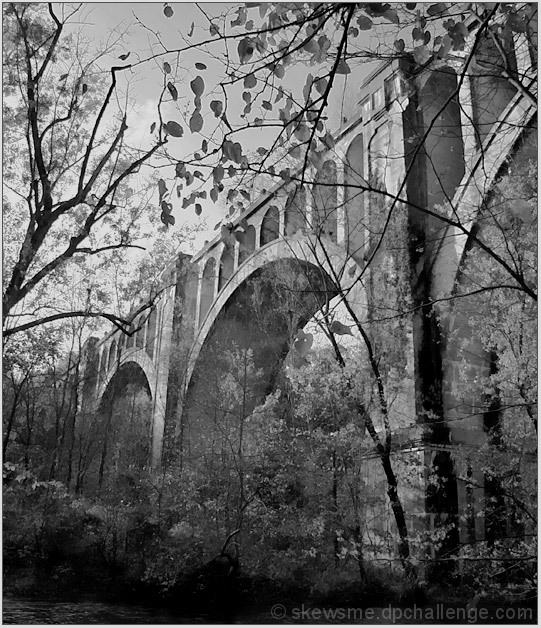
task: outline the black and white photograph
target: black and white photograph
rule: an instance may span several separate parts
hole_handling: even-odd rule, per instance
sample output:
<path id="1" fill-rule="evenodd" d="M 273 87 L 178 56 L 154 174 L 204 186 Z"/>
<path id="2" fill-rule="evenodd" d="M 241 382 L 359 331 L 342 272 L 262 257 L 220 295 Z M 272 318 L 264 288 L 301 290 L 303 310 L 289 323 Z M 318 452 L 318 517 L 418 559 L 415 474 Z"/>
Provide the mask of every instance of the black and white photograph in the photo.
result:
<path id="1" fill-rule="evenodd" d="M 215 624 L 286 625 L 537 625 L 537 611 L 537 329 L 537 125 L 538 3 L 94 2 L 2 2 L 2 176 L 3 364 L 2 623 L 8 625 L 211 625 Z"/>

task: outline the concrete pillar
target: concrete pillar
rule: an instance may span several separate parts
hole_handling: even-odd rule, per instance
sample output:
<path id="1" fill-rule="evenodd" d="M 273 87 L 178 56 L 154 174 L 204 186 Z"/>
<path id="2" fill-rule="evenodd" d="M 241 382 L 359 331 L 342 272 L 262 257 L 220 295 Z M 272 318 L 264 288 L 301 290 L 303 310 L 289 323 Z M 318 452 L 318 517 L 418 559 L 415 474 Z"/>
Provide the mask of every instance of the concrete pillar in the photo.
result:
<path id="1" fill-rule="evenodd" d="M 160 314 L 158 318 L 159 324 L 158 343 L 157 343 L 155 363 L 156 369 L 156 379 L 153 389 L 152 443 L 151 452 L 152 467 L 157 469 L 160 465 L 162 453 L 166 411 L 168 381 L 173 329 L 173 320 L 175 297 L 175 289 L 173 285 L 165 291 L 158 308 Z"/>
<path id="2" fill-rule="evenodd" d="M 306 191 L 305 198 L 306 205 L 305 210 L 306 223 L 309 230 L 313 230 L 312 218 L 313 220 L 313 209 L 314 203 L 313 190 L 313 186 L 309 185 L 306 185 L 305 188 Z M 308 180 L 315 180 L 316 172 L 312 167 L 307 170 L 306 176 Z"/>
<path id="3" fill-rule="evenodd" d="M 473 158 L 477 150 L 477 144 L 473 122 L 472 90 L 470 77 L 465 75 L 461 86 L 459 92 L 461 127 L 464 150 L 464 155 L 465 169 L 467 170 L 469 165 L 473 164 Z"/>
<path id="4" fill-rule="evenodd" d="M 345 199 L 346 199 L 344 186 L 345 180 L 345 169 L 346 167 L 344 158 L 340 158 L 337 163 L 337 193 L 336 197 L 337 203 L 337 243 L 341 244 L 345 241 L 346 235 L 346 214 Z"/>

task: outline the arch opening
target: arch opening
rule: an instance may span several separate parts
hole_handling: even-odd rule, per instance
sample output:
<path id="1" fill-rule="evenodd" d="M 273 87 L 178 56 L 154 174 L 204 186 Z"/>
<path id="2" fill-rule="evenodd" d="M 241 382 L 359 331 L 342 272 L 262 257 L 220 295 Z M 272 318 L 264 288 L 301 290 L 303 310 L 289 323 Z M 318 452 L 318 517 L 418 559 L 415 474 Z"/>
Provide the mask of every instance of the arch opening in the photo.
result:
<path id="1" fill-rule="evenodd" d="M 305 189 L 299 188 L 295 188 L 288 198 L 285 210 L 285 235 L 288 236 L 293 235 L 299 231 L 304 231 L 306 227 L 306 193 Z"/>
<path id="2" fill-rule="evenodd" d="M 279 227 L 280 223 L 279 216 L 279 209 L 275 206 L 270 206 L 263 219 L 260 237 L 260 246 L 263 246 L 271 242 L 279 237 Z"/>
<path id="3" fill-rule="evenodd" d="M 314 230 L 320 235 L 328 236 L 333 242 L 337 242 L 337 218 L 338 204 L 337 185 L 338 181 L 337 172 L 337 167 L 335 161 L 327 160 L 323 164 L 316 177 L 313 196 L 314 204 L 312 221 Z"/>
<path id="4" fill-rule="evenodd" d="M 199 323 L 200 325 L 211 306 L 214 299 L 216 271 L 216 263 L 214 257 L 207 260 L 205 265 L 201 282 L 201 295 L 200 300 Z"/>
<path id="5" fill-rule="evenodd" d="M 346 154 L 345 173 L 346 229 L 346 241 L 349 253 L 358 261 L 363 259 L 365 248 L 365 231 L 367 227 L 365 219 L 365 209 L 366 195 L 362 188 L 366 185 L 364 163 L 364 140 L 363 135 L 359 133 L 351 143 Z"/>
<path id="6" fill-rule="evenodd" d="M 255 251 L 256 245 L 256 233 L 254 225 L 249 225 L 244 232 L 242 240 L 240 244 L 239 251 L 239 266 Z"/>
<path id="7" fill-rule="evenodd" d="M 128 361 L 121 365 L 111 378 L 101 399 L 92 424 L 87 426 L 93 441 L 92 446 L 93 455 L 89 461 L 88 469 L 85 475 L 85 484 L 88 489 L 102 490 L 107 487 L 113 490 L 125 488 L 126 483 L 133 483 L 133 479 L 148 468 L 150 463 L 151 428 L 152 422 L 152 397 L 148 380 L 141 366 L 134 362 Z"/>
<path id="8" fill-rule="evenodd" d="M 225 243 L 225 247 L 222 254 L 220 262 L 218 285 L 218 290 L 221 290 L 225 284 L 231 277 L 234 273 L 234 249 L 232 245 L 228 243 Z"/>
<path id="9" fill-rule="evenodd" d="M 296 334 L 317 312 L 334 298 L 338 291 L 327 274 L 311 264 L 292 259 L 271 262 L 253 274 L 234 291 L 214 323 L 200 352 L 191 379 L 183 411 L 181 430 L 183 435 L 182 454 L 202 460 L 229 450 L 230 444 L 224 440 L 224 433 L 240 438 L 242 430 L 248 427 L 244 423 L 256 406 L 260 405 L 283 381 L 283 366 Z"/>

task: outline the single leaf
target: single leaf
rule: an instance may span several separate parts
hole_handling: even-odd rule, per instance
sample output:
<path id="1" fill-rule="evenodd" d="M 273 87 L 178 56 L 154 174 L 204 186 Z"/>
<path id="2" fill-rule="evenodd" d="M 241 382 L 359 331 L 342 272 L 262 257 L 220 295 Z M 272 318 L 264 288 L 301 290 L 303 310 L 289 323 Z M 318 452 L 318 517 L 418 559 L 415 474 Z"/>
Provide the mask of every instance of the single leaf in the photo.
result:
<path id="1" fill-rule="evenodd" d="M 394 44 L 396 50 L 401 53 L 404 52 L 405 48 L 405 43 L 403 39 L 399 39 L 395 41 Z"/>
<path id="2" fill-rule="evenodd" d="M 342 59 L 338 64 L 336 68 L 336 73 L 339 74 L 347 74 L 351 73 L 351 70 L 349 66 L 346 61 Z"/>
<path id="3" fill-rule="evenodd" d="M 327 87 L 328 83 L 327 79 L 323 78 L 319 78 L 315 83 L 315 87 L 318 92 L 322 95 L 323 95 Z"/>
<path id="4" fill-rule="evenodd" d="M 183 130 L 182 128 L 177 122 L 173 121 L 168 121 L 165 125 L 165 129 L 168 134 L 174 137 L 178 138 L 183 136 Z"/>
<path id="5" fill-rule="evenodd" d="M 301 124 L 297 126 L 294 132 L 295 137 L 302 143 L 307 142 L 311 136 L 311 132 L 309 128 L 305 124 Z"/>
<path id="6" fill-rule="evenodd" d="M 362 15 L 358 17 L 357 22 L 358 25 L 361 30 L 369 30 L 372 28 L 373 24 L 372 20 L 367 16 Z"/>
<path id="7" fill-rule="evenodd" d="M 170 82 L 167 83 L 167 88 L 169 91 L 173 99 L 173 100 L 177 101 L 178 97 L 178 92 L 175 86 Z"/>
<path id="8" fill-rule="evenodd" d="M 69 75 L 70 74 L 66 73 L 62 75 L 61 75 L 59 79 L 59 82 L 66 80 Z"/>
<path id="9" fill-rule="evenodd" d="M 168 62 L 164 62 L 163 67 L 164 71 L 166 74 L 171 73 L 172 69 L 170 64 Z"/>
<path id="10" fill-rule="evenodd" d="M 210 192 L 210 197 L 214 204 L 216 202 L 218 198 L 218 193 L 215 187 L 213 187 Z"/>
<path id="11" fill-rule="evenodd" d="M 309 73 L 306 80 L 303 90 L 303 95 L 305 103 L 306 102 L 308 102 L 310 96 L 312 84 L 314 79 L 313 75 Z"/>
<path id="12" fill-rule="evenodd" d="M 237 50 L 240 62 L 241 63 L 245 63 L 250 60 L 251 56 L 253 55 L 254 49 L 254 44 L 250 38 L 244 38 L 239 42 Z"/>
<path id="13" fill-rule="evenodd" d="M 398 25 L 399 24 L 399 20 L 398 13 L 395 9 L 391 8 L 389 8 L 383 13 L 383 17 L 389 21 L 393 23 Z"/>
<path id="14" fill-rule="evenodd" d="M 196 97 L 200 97 L 203 94 L 204 90 L 204 81 L 201 76 L 197 76 L 195 79 L 190 82 L 190 86 L 192 90 Z"/>
<path id="15" fill-rule="evenodd" d="M 163 10 L 164 14 L 167 18 L 171 18 L 174 14 L 172 7 L 167 4 L 166 3 Z"/>
<path id="16" fill-rule="evenodd" d="M 428 62 L 431 57 L 430 51 L 423 45 L 414 48 L 413 52 L 414 58 L 416 63 L 422 65 Z"/>
<path id="17" fill-rule="evenodd" d="M 330 327 L 330 331 L 338 335 L 350 335 L 354 336 L 350 328 L 339 321 L 335 320 L 336 321 L 333 321 Z"/>
<path id="18" fill-rule="evenodd" d="M 285 75 L 285 70 L 283 66 L 284 65 L 276 65 L 274 69 L 274 74 L 275 74 L 277 78 L 282 79 Z"/>
<path id="19" fill-rule="evenodd" d="M 272 111 L 272 104 L 268 101 L 264 100 L 261 105 L 263 109 L 270 111 Z"/>
<path id="20" fill-rule="evenodd" d="M 150 130 L 151 135 L 154 131 L 156 127 L 156 122 L 153 122 L 151 125 Z"/>
<path id="21" fill-rule="evenodd" d="M 195 23 L 193 21 L 190 28 L 190 30 L 187 36 L 190 37 L 193 35 Z"/>
<path id="22" fill-rule="evenodd" d="M 202 212 L 202 208 L 201 204 L 196 204 L 195 207 L 195 212 L 197 216 L 200 216 Z"/>
<path id="23" fill-rule="evenodd" d="M 257 83 L 257 80 L 254 74 L 250 74 L 245 77 L 244 82 L 244 86 L 246 89 L 250 89 L 255 87 Z"/>
<path id="24" fill-rule="evenodd" d="M 224 168 L 220 165 L 219 165 L 214 168 L 213 176 L 215 183 L 219 183 L 223 178 L 225 173 Z"/>
<path id="25" fill-rule="evenodd" d="M 203 127 L 204 122 L 200 113 L 197 109 L 192 115 L 189 122 L 189 126 L 192 133 L 197 133 L 201 131 Z"/>
<path id="26" fill-rule="evenodd" d="M 175 223 L 175 219 L 172 215 L 162 212 L 161 217 L 161 221 L 167 226 L 176 224 Z"/>
<path id="27" fill-rule="evenodd" d="M 186 173 L 186 164 L 183 162 L 178 161 L 175 167 L 175 172 L 177 177 L 184 177 Z"/>
<path id="28" fill-rule="evenodd" d="M 206 70 L 207 68 L 207 67 L 204 63 L 198 62 L 195 64 L 196 69 L 201 70 Z"/>
<path id="29" fill-rule="evenodd" d="M 426 11 L 428 15 L 432 17 L 439 16 L 441 17 L 447 13 L 447 7 L 445 3 L 436 3 L 429 6 Z"/>
<path id="30" fill-rule="evenodd" d="M 124 54 L 123 54 L 119 56 L 119 59 L 124 60 L 125 60 L 129 57 L 131 53 L 129 52 Z"/>
<path id="31" fill-rule="evenodd" d="M 163 196 L 167 193 L 167 187 L 165 181 L 161 178 L 158 182 L 159 196 L 161 202 Z"/>
<path id="32" fill-rule="evenodd" d="M 87 84 L 83 84 L 82 87 L 82 92 L 83 96 L 87 91 L 88 89 L 88 85 Z"/>
<path id="33" fill-rule="evenodd" d="M 223 111 L 223 104 L 221 101 L 215 100 L 210 103 L 210 108 L 213 112 L 216 118 L 220 117 Z"/>
<path id="34" fill-rule="evenodd" d="M 218 27 L 213 23 L 212 22 L 209 28 L 209 32 L 211 36 L 218 35 L 220 34 L 219 31 Z"/>

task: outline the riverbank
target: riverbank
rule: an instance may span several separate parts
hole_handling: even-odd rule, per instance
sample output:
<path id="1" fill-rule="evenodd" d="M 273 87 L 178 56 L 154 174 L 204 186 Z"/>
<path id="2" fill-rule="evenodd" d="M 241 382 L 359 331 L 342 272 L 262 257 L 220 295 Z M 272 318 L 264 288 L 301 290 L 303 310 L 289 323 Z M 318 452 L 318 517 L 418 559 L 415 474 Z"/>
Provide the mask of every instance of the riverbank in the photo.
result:
<path id="1" fill-rule="evenodd" d="M 537 624 L 536 599 L 512 604 L 507 601 L 468 595 L 467 591 L 431 588 L 398 591 L 395 587 L 380 585 L 378 589 L 368 585 L 363 589 L 356 583 L 323 593 L 293 582 L 264 580 L 238 575 L 233 578 L 211 578 L 200 573 L 181 578 L 175 585 L 166 590 L 155 585 L 128 580 L 120 575 L 102 574 L 103 578 L 75 578 L 65 570 L 47 575 L 42 571 L 20 569 L 4 575 L 4 624 L 61 623 L 180 623 L 339 624 L 343 623 L 366 624 L 421 624 L 492 623 Z"/>

